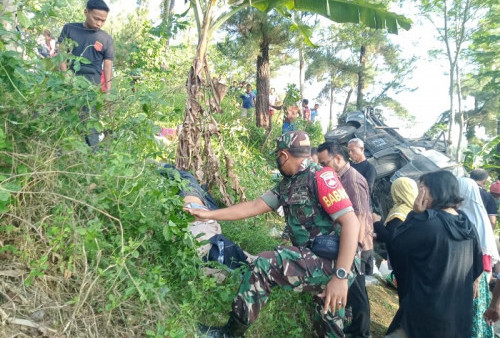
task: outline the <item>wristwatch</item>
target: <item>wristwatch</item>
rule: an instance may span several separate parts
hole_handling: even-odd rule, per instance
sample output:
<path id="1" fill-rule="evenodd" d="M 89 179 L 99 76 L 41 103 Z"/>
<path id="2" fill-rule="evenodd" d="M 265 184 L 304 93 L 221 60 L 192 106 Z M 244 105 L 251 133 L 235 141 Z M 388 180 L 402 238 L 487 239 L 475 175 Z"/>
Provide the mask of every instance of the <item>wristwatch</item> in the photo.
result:
<path id="1" fill-rule="evenodd" d="M 334 272 L 337 278 L 340 279 L 346 279 L 348 278 L 348 274 L 346 270 L 343 268 L 337 268 L 339 269 L 335 269 Z"/>

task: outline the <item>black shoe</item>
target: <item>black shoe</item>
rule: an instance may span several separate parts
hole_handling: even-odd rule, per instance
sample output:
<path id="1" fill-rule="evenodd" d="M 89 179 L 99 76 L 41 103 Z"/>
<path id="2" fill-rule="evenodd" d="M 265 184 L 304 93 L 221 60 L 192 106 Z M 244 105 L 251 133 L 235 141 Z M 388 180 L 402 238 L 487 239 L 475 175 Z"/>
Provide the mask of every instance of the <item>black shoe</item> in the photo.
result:
<path id="1" fill-rule="evenodd" d="M 199 323 L 198 326 L 198 330 L 201 336 L 205 338 L 225 338 L 242 337 L 244 336 L 244 332 L 248 329 L 249 325 L 244 324 L 239 320 L 231 313 L 228 323 L 222 327 L 211 326 L 207 326 L 203 324 Z"/>
<path id="2" fill-rule="evenodd" d="M 222 327 L 209 326 L 203 325 L 205 324 L 198 323 L 198 331 L 202 338 L 227 338 L 231 337 L 228 334 L 227 329 L 227 325 Z"/>

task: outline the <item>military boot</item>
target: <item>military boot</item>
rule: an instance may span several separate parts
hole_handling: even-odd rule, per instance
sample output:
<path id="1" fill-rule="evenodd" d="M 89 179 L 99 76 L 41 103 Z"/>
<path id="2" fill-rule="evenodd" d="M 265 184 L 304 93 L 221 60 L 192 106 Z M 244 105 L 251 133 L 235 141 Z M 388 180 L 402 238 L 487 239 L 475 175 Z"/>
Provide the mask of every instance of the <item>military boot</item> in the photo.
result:
<path id="1" fill-rule="evenodd" d="M 207 326 L 202 324 L 198 324 L 198 329 L 201 337 L 208 338 L 224 338 L 243 337 L 245 332 L 249 326 L 243 323 L 238 319 L 231 312 L 229 320 L 225 326 L 219 327 L 215 327 Z"/>

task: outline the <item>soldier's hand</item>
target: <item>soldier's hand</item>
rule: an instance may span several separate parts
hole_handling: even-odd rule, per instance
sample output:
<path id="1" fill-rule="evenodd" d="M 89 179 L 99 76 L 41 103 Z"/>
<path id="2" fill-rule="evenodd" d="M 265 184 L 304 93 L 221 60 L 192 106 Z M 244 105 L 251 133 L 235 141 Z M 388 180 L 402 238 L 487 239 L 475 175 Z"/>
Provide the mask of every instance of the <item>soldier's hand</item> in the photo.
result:
<path id="1" fill-rule="evenodd" d="M 340 279 L 335 276 L 333 276 L 322 293 L 317 296 L 324 298 L 324 307 L 323 311 L 326 314 L 329 308 L 333 314 L 334 312 L 346 306 L 347 298 L 348 286 L 347 279 Z"/>
<path id="2" fill-rule="evenodd" d="M 184 206 L 183 210 L 189 213 L 194 216 L 197 220 L 205 220 L 210 219 L 210 211 L 208 210 L 201 209 L 197 209 L 185 207 Z"/>

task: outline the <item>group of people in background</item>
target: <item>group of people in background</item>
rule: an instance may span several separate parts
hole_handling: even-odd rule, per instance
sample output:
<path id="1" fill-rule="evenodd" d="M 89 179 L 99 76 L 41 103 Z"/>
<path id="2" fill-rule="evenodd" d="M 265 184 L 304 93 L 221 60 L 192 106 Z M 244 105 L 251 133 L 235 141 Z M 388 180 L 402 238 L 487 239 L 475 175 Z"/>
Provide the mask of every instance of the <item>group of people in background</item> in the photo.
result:
<path id="1" fill-rule="evenodd" d="M 312 122 L 319 121 L 319 105 L 317 102 L 313 108 L 309 108 L 309 99 L 303 99 L 301 103 L 301 107 L 295 106 L 289 106 L 283 117 L 282 133 L 295 130 L 297 129 L 295 122 L 297 118 L 303 118 L 304 120 Z M 229 93 L 240 100 L 241 104 L 241 118 L 245 119 L 248 117 L 252 118 L 255 109 L 257 93 L 256 89 L 252 89 L 252 85 L 243 81 L 238 84 L 237 81 L 233 81 L 229 89 Z M 269 115 L 273 116 L 275 112 L 281 110 L 282 106 L 282 102 L 276 92 L 275 88 L 270 88 L 269 95 Z"/>
<path id="2" fill-rule="evenodd" d="M 297 118 L 302 118 L 307 121 L 314 122 L 319 121 L 319 105 L 317 102 L 312 110 L 308 106 L 309 102 L 307 99 L 303 99 L 302 104 L 300 108 L 296 106 L 289 106 L 285 114 L 283 123 L 282 128 L 282 133 L 297 130 L 297 126 L 295 122 L 296 122 Z"/>
<path id="3" fill-rule="evenodd" d="M 317 102 L 311 110 L 309 107 L 309 100 L 307 99 L 303 99 L 302 102 L 302 109 L 298 111 L 302 113 L 298 116 L 303 118 L 308 121 L 315 122 L 318 118 L 318 113 L 319 105 Z"/>
<path id="4" fill-rule="evenodd" d="M 53 57 L 57 54 L 56 45 L 56 41 L 52 36 L 51 32 L 47 29 L 45 29 L 42 34 L 38 36 L 37 41 L 38 46 L 37 51 L 38 55 L 42 58 Z"/>
<path id="5" fill-rule="evenodd" d="M 311 159 L 325 167 L 331 167 L 338 175 L 350 199 L 361 226 L 359 241 L 364 246 L 361 255 L 361 274 L 349 289 L 347 304 L 352 306 L 352 323 L 343 331 L 353 337 L 369 337 L 370 310 L 363 275 L 370 275 L 373 270 L 368 262 L 373 262 L 373 239 L 387 246 L 387 259 L 394 272 L 394 283 L 397 287 L 400 307 L 388 330 L 387 337 L 395 338 L 429 336 L 434 337 L 494 337 L 494 332 L 491 323 L 500 319 L 500 282 L 492 301 L 488 286 L 492 276 L 493 267 L 500 259 L 494 236 L 500 191 L 500 180 L 490 185 L 491 194 L 484 189 L 489 176 L 485 169 L 475 169 L 470 174 L 470 178 L 462 177 L 457 179 L 451 172 L 443 171 L 426 174 L 421 177 L 418 184 L 412 178 L 400 177 L 391 184 L 391 196 L 394 204 L 383 221 L 380 215 L 371 212 L 369 200 L 376 177 L 376 169 L 365 159 L 363 140 L 355 138 L 348 142 L 348 151 L 351 162 L 340 144 L 333 142 L 323 143 L 317 148 L 311 148 Z M 449 306 L 452 299 L 456 306 Z"/>

